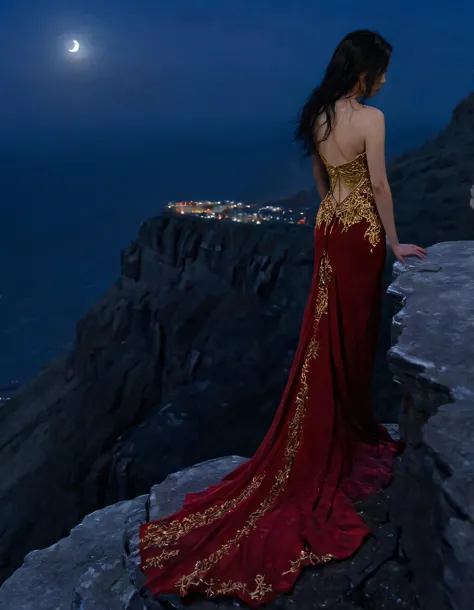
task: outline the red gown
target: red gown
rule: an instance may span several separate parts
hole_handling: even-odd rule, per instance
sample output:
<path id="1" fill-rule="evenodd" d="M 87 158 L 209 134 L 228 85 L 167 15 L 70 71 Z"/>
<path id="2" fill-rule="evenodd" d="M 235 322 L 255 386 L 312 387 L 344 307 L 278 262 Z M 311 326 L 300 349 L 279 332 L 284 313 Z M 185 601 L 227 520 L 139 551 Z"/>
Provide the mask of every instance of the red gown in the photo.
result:
<path id="1" fill-rule="evenodd" d="M 320 205 L 314 235 L 315 256 L 313 280 L 303 319 L 299 343 L 283 396 L 272 425 L 254 456 L 231 472 L 217 485 L 187 496 L 183 508 L 175 514 L 140 527 L 141 566 L 147 578 L 147 586 L 153 594 L 176 592 L 184 597 L 193 590 L 210 597 L 221 595 L 237 596 L 253 608 L 270 601 L 282 592 L 289 592 L 303 567 L 346 558 L 354 553 L 370 531 L 353 506 L 355 502 L 379 490 L 390 482 L 394 457 L 400 448 L 374 420 L 370 405 L 370 381 L 381 308 L 381 278 L 385 253 L 385 236 L 376 208 L 365 157 L 363 153 L 350 162 L 334 167 L 323 160 L 331 180 L 331 189 Z M 338 181 L 349 189 L 349 195 L 338 202 L 332 194 Z"/>

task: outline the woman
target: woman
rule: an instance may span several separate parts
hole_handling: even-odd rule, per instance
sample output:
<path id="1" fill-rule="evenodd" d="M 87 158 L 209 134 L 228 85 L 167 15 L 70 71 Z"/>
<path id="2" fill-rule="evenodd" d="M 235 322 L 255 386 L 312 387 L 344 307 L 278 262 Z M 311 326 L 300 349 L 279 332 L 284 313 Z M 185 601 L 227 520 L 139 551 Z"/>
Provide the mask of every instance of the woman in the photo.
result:
<path id="1" fill-rule="evenodd" d="M 398 243 L 384 161 L 384 120 L 381 112 L 363 105 L 362 100 L 374 95 L 384 83 L 392 47 L 375 32 L 359 31 L 349 34 L 336 49 L 323 80 L 304 106 L 296 136 L 313 160 L 314 176 L 322 202 L 316 219 L 314 275 L 302 325 L 299 344 L 284 394 L 271 427 L 254 457 L 226 476 L 220 484 L 188 496 L 180 512 L 140 528 L 140 547 L 143 570 L 151 593 L 176 592 L 183 596 L 195 591 L 211 596 L 236 595 L 253 608 L 268 602 L 280 593 L 290 591 L 303 567 L 346 558 L 355 552 L 370 531 L 357 514 L 354 503 L 390 483 L 394 458 L 400 447 L 373 418 L 369 398 L 370 378 L 380 312 L 380 287 L 387 238 L 398 260 L 412 255 L 424 258 L 424 249 Z"/>

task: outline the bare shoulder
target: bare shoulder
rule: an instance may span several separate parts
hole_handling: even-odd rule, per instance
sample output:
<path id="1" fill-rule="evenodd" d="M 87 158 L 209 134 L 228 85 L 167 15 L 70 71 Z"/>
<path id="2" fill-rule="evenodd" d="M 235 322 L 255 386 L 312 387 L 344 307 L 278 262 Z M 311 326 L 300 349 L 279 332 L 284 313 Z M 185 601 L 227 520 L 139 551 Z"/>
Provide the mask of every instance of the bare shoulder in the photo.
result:
<path id="1" fill-rule="evenodd" d="M 377 108 L 368 106 L 364 106 L 358 114 L 361 127 L 366 131 L 372 132 L 377 131 L 384 130 L 385 126 L 385 118 L 383 112 Z"/>

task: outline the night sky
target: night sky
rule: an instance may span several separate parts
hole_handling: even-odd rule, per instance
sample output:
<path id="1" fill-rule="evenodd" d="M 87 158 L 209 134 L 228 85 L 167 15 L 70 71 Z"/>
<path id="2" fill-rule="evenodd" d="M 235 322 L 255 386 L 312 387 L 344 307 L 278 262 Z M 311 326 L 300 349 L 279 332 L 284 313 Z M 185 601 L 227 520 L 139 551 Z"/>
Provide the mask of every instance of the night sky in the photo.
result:
<path id="1" fill-rule="evenodd" d="M 90 129 L 122 127 L 128 129 L 168 126 L 236 126 L 292 119 L 309 91 L 316 85 L 338 40 L 350 30 L 364 27 L 379 30 L 395 47 L 386 88 L 377 101 L 392 122 L 446 122 L 454 105 L 474 87 L 474 3 L 463 0 L 400 0 L 396 2 L 340 0 L 322 3 L 315 0 L 121 0 L 12 0 L 0 2 L 0 76 L 3 87 L 0 129 L 35 131 L 75 128 Z M 87 50 L 82 56 L 67 54 L 66 45 L 75 37 Z"/>
<path id="2" fill-rule="evenodd" d="M 467 0 L 362 0 L 135 0 L 0 0 L 0 81 L 3 89 L 0 115 L 1 199 L 0 268 L 0 381 L 25 378 L 70 343 L 76 321 L 117 276 L 120 249 L 136 236 L 141 221 L 158 213 L 167 201 L 188 198 L 240 198 L 253 201 L 274 201 L 311 185 L 311 169 L 299 160 L 291 143 L 291 124 L 312 88 L 318 83 L 336 45 L 345 34 L 357 28 L 377 29 L 393 44 L 394 53 L 386 87 L 374 101 L 387 115 L 387 150 L 390 157 L 416 147 L 447 124 L 453 107 L 474 88 L 474 2 Z M 76 56 L 67 52 L 74 38 L 83 46 Z"/>

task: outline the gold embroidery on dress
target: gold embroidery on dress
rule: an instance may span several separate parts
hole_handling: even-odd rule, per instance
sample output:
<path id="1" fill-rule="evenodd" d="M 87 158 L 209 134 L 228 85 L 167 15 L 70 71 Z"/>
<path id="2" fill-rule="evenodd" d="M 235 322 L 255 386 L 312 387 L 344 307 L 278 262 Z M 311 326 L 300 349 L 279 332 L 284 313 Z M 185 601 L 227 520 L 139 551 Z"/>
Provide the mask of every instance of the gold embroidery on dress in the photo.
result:
<path id="1" fill-rule="evenodd" d="M 164 550 L 159 554 L 147 559 L 147 563 L 146 567 L 163 568 L 163 564 L 166 560 L 179 554 L 179 550 Z"/>
<path id="2" fill-rule="evenodd" d="M 205 594 L 209 597 L 213 597 L 219 595 L 229 595 L 238 592 L 244 593 L 253 600 L 262 600 L 265 594 L 272 591 L 272 587 L 266 583 L 263 575 L 257 575 L 255 579 L 255 588 L 252 590 L 248 589 L 244 583 L 230 581 L 222 582 L 213 579 L 208 583 L 204 583 L 208 587 Z"/>
<path id="3" fill-rule="evenodd" d="M 292 467 L 302 436 L 302 425 L 305 413 L 309 389 L 307 377 L 309 369 L 309 361 L 317 357 L 319 345 L 317 334 L 321 318 L 328 311 L 329 285 L 332 273 L 332 268 L 325 252 L 321 258 L 318 273 L 318 285 L 313 322 L 313 334 L 307 349 L 300 377 L 300 388 L 296 397 L 296 409 L 288 427 L 288 434 L 284 454 L 286 459 L 283 467 L 276 475 L 271 489 L 268 495 L 257 510 L 252 513 L 241 529 L 237 530 L 235 536 L 206 558 L 197 561 L 193 572 L 182 576 L 175 584 L 183 598 L 191 587 L 206 583 L 204 578 L 211 568 L 230 552 L 231 548 L 237 544 L 255 528 L 257 522 L 268 510 L 273 504 L 283 488 L 290 475 Z M 232 583 L 233 591 L 249 591 L 246 583 Z M 271 591 L 271 585 L 265 585 L 265 591 L 262 585 L 258 592 L 261 599 L 265 593 Z"/>
<path id="4" fill-rule="evenodd" d="M 323 224 L 325 233 L 333 226 L 333 221 L 339 221 L 342 225 L 342 231 L 346 231 L 352 226 L 364 220 L 368 225 L 364 235 L 373 248 L 380 242 L 382 227 L 376 206 L 371 184 L 367 162 L 366 155 L 363 153 L 347 163 L 337 166 L 331 166 L 321 155 L 330 179 L 330 193 L 322 200 L 316 219 L 316 226 L 319 230 Z M 339 202 L 333 195 L 337 183 L 343 183 L 350 191 L 348 195 Z"/>
<path id="5" fill-rule="evenodd" d="M 150 523 L 147 528 L 147 533 L 141 538 L 140 542 L 143 546 L 143 549 L 148 549 L 153 546 L 161 547 L 168 546 L 198 527 L 209 525 L 221 517 L 226 513 L 234 509 L 239 503 L 248 498 L 261 484 L 265 476 L 265 472 L 254 477 L 251 482 L 247 487 L 238 497 L 216 506 L 211 506 L 202 513 L 198 512 L 187 516 L 181 519 L 176 519 L 170 522 L 162 522 L 155 525 Z M 154 562 L 154 556 L 148 559 L 144 568 L 151 567 L 155 567 Z"/>
<path id="6" fill-rule="evenodd" d="M 335 558 L 334 556 L 329 554 L 327 555 L 318 556 L 308 550 L 302 550 L 296 561 L 290 561 L 290 569 L 281 575 L 284 575 L 297 572 L 302 566 L 307 565 L 317 566 L 330 561 Z"/>

